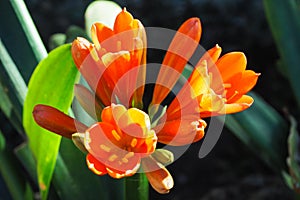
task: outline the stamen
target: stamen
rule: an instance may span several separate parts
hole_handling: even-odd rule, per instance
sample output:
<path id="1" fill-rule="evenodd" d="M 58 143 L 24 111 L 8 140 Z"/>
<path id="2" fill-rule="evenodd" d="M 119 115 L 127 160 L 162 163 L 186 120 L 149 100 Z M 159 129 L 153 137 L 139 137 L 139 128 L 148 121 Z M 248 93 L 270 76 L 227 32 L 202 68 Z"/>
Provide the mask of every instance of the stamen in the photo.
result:
<path id="1" fill-rule="evenodd" d="M 130 145 L 131 145 L 132 149 L 133 148 L 137 145 L 137 139 L 135 138 L 133 138 Z"/>
<path id="2" fill-rule="evenodd" d="M 226 100 L 229 101 L 231 100 L 238 95 L 240 93 L 237 91 L 235 91 L 233 95 L 229 98 Z"/>
<path id="3" fill-rule="evenodd" d="M 118 157 L 116 154 L 113 154 L 107 159 L 111 162 L 115 161 Z"/>
<path id="4" fill-rule="evenodd" d="M 100 148 L 106 152 L 110 152 L 111 148 L 103 144 L 102 145 L 101 143 Z"/>
<path id="5" fill-rule="evenodd" d="M 127 153 L 124 157 L 124 158 L 128 159 L 134 156 L 134 152 L 131 152 Z"/>
<path id="6" fill-rule="evenodd" d="M 224 89 L 227 89 L 231 87 L 232 85 L 229 83 L 224 83 L 223 85 Z"/>
<path id="7" fill-rule="evenodd" d="M 118 141 L 121 139 L 120 135 L 114 130 L 112 130 L 112 134 L 114 138 Z"/>
<path id="8" fill-rule="evenodd" d="M 124 163 L 128 163 L 128 159 L 126 158 L 122 158 L 122 162 Z"/>

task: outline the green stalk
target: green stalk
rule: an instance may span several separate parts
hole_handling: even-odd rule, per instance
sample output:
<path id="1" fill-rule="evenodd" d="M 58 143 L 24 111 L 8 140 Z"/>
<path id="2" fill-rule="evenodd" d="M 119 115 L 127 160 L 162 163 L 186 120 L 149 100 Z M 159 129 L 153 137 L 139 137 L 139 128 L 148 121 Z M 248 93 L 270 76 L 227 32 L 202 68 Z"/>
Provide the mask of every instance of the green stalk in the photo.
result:
<path id="1" fill-rule="evenodd" d="M 38 32 L 30 15 L 23 0 L 11 0 L 11 5 L 12 5 L 15 12 L 26 36 L 35 56 L 36 60 L 40 61 L 47 56 L 47 52 Z"/>
<path id="2" fill-rule="evenodd" d="M 125 180 L 125 200 L 148 200 L 149 196 L 149 189 L 148 180 L 145 174 L 143 173 L 136 173 L 136 174 L 130 177 L 126 177 Z"/>

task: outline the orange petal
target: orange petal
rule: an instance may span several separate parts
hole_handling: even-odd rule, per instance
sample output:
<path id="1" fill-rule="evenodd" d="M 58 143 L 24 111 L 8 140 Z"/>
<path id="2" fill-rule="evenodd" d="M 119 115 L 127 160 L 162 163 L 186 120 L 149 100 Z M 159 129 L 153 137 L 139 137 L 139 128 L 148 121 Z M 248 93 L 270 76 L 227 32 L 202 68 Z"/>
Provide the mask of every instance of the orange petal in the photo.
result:
<path id="1" fill-rule="evenodd" d="M 131 28 L 132 23 L 133 19 L 133 16 L 128 12 L 127 12 L 125 8 L 117 15 L 114 25 L 114 31 L 115 33 L 119 33 L 127 30 Z"/>
<path id="2" fill-rule="evenodd" d="M 71 139 L 73 133 L 79 132 L 83 133 L 88 127 L 83 124 L 80 122 L 58 110 L 57 109 L 50 106 L 44 105 L 39 104 L 34 107 L 33 114 L 34 119 L 38 125 L 50 131 Z"/>
<path id="3" fill-rule="evenodd" d="M 141 53 L 141 62 L 138 68 L 138 72 L 136 84 L 137 89 L 135 91 L 133 97 L 133 107 L 139 108 L 142 109 L 143 107 L 143 101 L 144 87 L 146 79 L 146 62 L 147 46 L 147 42 L 146 33 L 144 28 L 141 22 L 137 21 L 139 22 L 138 37 L 139 38 L 141 38 L 143 46 L 142 48 L 140 47 L 134 48 Z"/>
<path id="4" fill-rule="evenodd" d="M 208 67 L 209 68 L 216 63 L 218 59 L 220 56 L 222 49 L 218 44 L 216 46 L 208 50 L 201 58 L 196 66 L 201 64 L 204 60 L 206 60 Z"/>
<path id="5" fill-rule="evenodd" d="M 153 188 L 154 189 L 161 194 L 165 194 L 168 193 L 171 188 L 173 188 L 174 184 L 173 178 L 172 177 L 166 168 L 161 164 L 156 161 L 150 155 L 149 157 L 143 158 L 142 161 L 142 167 L 149 181 L 149 182 Z"/>
<path id="6" fill-rule="evenodd" d="M 98 160 L 89 153 L 90 154 L 87 154 L 86 158 L 86 162 L 89 169 L 93 172 L 98 175 L 103 175 L 107 174 L 106 166 L 104 165 Z"/>
<path id="7" fill-rule="evenodd" d="M 243 73 L 242 77 L 240 85 L 239 83 L 236 89 L 240 93 L 245 94 L 249 91 L 256 85 L 258 78 L 260 75 L 259 73 L 255 73 L 255 72 L 251 70 L 247 70 Z"/>
<path id="8" fill-rule="evenodd" d="M 226 114 L 230 114 L 240 112 L 247 109 L 251 106 L 254 101 L 252 97 L 247 95 L 243 95 L 240 99 L 230 104 L 225 104 L 225 106 Z"/>
<path id="9" fill-rule="evenodd" d="M 184 22 L 179 29 L 175 35 L 169 47 L 164 59 L 156 82 L 157 84 L 154 89 L 153 97 L 152 101 L 152 105 L 160 104 L 168 94 L 175 84 L 180 76 L 185 66 L 190 58 L 197 47 L 200 39 L 201 33 L 201 26 L 199 18 L 191 18 Z"/>
<path id="10" fill-rule="evenodd" d="M 115 178 L 121 178 L 122 175 L 127 176 L 131 175 L 137 171 L 139 167 L 140 163 L 140 156 L 131 151 L 126 151 L 125 139 L 123 135 L 115 129 L 112 125 L 105 122 L 100 122 L 93 125 L 87 130 L 85 135 L 84 144 L 87 150 L 96 158 L 107 167 L 108 173 Z"/>
<path id="11" fill-rule="evenodd" d="M 94 23 L 91 28 L 91 33 L 92 39 L 98 50 L 101 48 L 107 49 L 105 50 L 108 51 L 113 51 L 113 52 L 117 50 L 116 37 L 114 37 L 114 33 L 113 30 L 112 30 L 103 24 L 101 23 Z"/>
<path id="12" fill-rule="evenodd" d="M 79 37 L 73 41 L 71 49 L 73 59 L 78 69 L 80 68 L 83 62 L 90 53 L 90 52 L 93 48 L 93 44 L 92 44 L 87 40 L 85 38 Z"/>
<path id="13" fill-rule="evenodd" d="M 93 47 L 90 49 L 83 48 L 85 47 L 86 40 L 82 38 L 77 38 L 72 44 L 72 55 L 75 62 L 80 71 L 81 74 L 85 79 L 91 88 L 96 94 L 99 99 L 101 99 L 102 103 L 105 105 L 110 105 L 111 101 L 111 91 L 107 87 L 104 87 L 102 82 L 104 82 L 103 77 L 103 73 L 106 68 L 103 64 L 99 57 L 95 47 Z"/>
<path id="14" fill-rule="evenodd" d="M 238 73 L 243 73 L 246 68 L 247 60 L 243 52 L 230 52 L 221 57 L 216 63 L 217 66 L 222 76 L 224 84 L 225 83 L 227 83 L 227 80 L 231 78 L 233 76 Z"/>
<path id="15" fill-rule="evenodd" d="M 185 118 L 168 121 L 159 125 L 153 128 L 157 132 L 158 141 L 164 144 L 175 146 L 187 145 L 200 140 L 204 135 L 204 130 L 206 126 L 206 125 L 205 121 L 201 120 L 202 119 L 195 120 L 195 116 L 191 116 L 191 118 L 190 119 L 188 115 L 183 117 Z"/>

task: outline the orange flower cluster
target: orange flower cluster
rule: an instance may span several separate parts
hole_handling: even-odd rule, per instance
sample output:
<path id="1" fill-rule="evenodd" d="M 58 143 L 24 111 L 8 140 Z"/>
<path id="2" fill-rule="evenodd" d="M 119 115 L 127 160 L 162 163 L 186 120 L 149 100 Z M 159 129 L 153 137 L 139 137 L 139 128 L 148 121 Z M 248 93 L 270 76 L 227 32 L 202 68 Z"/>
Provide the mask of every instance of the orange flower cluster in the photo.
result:
<path id="1" fill-rule="evenodd" d="M 155 120 L 160 111 L 159 106 L 175 85 L 189 60 L 193 54 L 199 43 L 202 30 L 199 18 L 191 18 L 183 23 L 175 35 L 166 54 L 160 69 L 154 89 L 152 100 L 148 108 L 148 114 L 143 111 L 143 96 L 146 77 L 146 52 L 147 46 L 145 29 L 140 21 L 133 18 L 131 14 L 124 9 L 116 18 L 113 30 L 101 23 L 95 23 L 91 29 L 93 44 L 83 38 L 77 38 L 72 45 L 72 55 L 76 65 L 89 85 L 92 91 L 80 85 L 75 85 L 75 95 L 83 107 L 97 122 L 89 127 L 54 108 L 44 105 L 37 105 L 34 109 L 33 115 L 39 125 L 58 134 L 72 139 L 79 148 L 87 153 L 87 165 L 95 174 L 100 175 L 108 174 L 115 178 L 120 178 L 134 175 L 141 167 L 153 188 L 160 193 L 167 193 L 174 185 L 172 177 L 164 165 L 170 161 L 171 151 L 156 149 L 157 142 L 175 146 L 191 144 L 203 138 L 206 123 L 203 118 L 243 111 L 251 106 L 253 99 L 245 94 L 256 85 L 259 74 L 246 69 L 246 56 L 240 52 L 232 52 L 220 57 L 221 49 L 218 45 L 206 52 L 196 65 L 190 76 L 177 95 L 164 112 Z"/>

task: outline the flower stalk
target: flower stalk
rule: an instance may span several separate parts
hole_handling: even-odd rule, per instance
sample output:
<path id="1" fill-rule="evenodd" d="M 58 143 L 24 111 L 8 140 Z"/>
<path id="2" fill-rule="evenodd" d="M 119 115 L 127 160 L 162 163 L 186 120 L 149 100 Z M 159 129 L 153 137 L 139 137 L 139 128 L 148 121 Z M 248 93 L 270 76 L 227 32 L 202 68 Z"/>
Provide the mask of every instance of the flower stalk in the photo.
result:
<path id="1" fill-rule="evenodd" d="M 130 177 L 126 177 L 125 180 L 125 200 L 148 200 L 149 198 L 149 187 L 148 180 L 145 174 L 143 173 L 136 173 L 136 174 Z"/>

